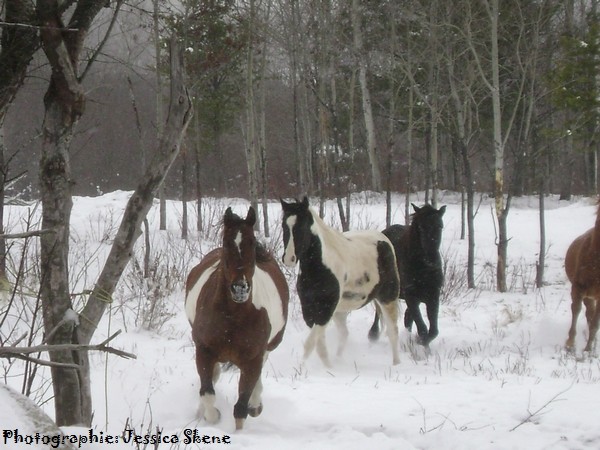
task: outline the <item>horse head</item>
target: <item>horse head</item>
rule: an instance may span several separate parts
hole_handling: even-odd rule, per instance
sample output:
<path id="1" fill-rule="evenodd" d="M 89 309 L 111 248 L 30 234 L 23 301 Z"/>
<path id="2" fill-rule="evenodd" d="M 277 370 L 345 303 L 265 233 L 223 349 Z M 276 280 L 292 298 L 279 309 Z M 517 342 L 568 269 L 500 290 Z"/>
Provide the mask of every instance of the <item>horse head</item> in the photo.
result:
<path id="1" fill-rule="evenodd" d="M 433 254 L 438 252 L 441 244 L 443 227 L 443 216 L 447 206 L 443 206 L 439 209 L 435 209 L 432 205 L 426 204 L 420 208 L 413 204 L 411 204 L 414 210 L 411 223 L 414 228 L 418 232 L 421 249 L 427 254 Z"/>
<path id="2" fill-rule="evenodd" d="M 256 221 L 256 214 L 254 208 L 250 207 L 245 220 L 232 212 L 231 208 L 227 208 L 224 216 L 223 225 L 224 225 L 222 246 L 223 250 L 222 260 L 223 268 L 223 274 L 227 281 L 232 300 L 237 303 L 244 303 L 249 299 L 252 291 L 252 281 L 255 269 L 256 251 L 256 241 L 253 228 Z"/>
<path id="3" fill-rule="evenodd" d="M 305 196 L 301 202 L 296 200 L 288 203 L 281 199 L 281 203 L 283 211 L 282 226 L 283 232 L 284 250 L 282 258 L 283 264 L 289 267 L 294 267 L 308 247 L 310 243 L 311 235 L 310 228 L 313 223 L 313 218 L 309 208 L 308 198 Z"/>

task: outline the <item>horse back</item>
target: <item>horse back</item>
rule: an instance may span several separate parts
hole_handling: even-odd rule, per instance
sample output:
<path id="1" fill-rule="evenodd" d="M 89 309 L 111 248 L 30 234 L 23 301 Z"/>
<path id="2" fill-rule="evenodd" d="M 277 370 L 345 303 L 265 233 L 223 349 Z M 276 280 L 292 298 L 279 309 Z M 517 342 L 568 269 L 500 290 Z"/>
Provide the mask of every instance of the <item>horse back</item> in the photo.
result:
<path id="1" fill-rule="evenodd" d="M 396 300 L 399 293 L 400 281 L 395 256 L 394 246 L 388 237 L 383 233 L 373 230 L 351 231 L 343 234 L 353 242 L 348 249 L 347 261 L 357 266 L 351 271 L 349 264 L 345 263 L 345 272 L 342 293 L 342 300 L 357 298 L 360 304 L 360 292 L 364 290 L 366 295 L 360 306 L 375 298 L 384 303 Z M 373 271 L 377 274 L 376 282 L 373 276 Z M 356 306 L 350 308 L 356 309 Z"/>

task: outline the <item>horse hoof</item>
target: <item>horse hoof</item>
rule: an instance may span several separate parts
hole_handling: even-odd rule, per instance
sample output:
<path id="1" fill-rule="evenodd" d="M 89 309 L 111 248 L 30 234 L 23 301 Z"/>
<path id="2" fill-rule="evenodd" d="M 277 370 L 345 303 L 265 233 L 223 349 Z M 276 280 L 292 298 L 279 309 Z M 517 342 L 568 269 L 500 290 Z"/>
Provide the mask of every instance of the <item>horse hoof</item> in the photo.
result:
<path id="1" fill-rule="evenodd" d="M 205 410 L 204 414 L 204 418 L 207 423 L 213 425 L 219 422 L 221 417 L 221 414 L 219 410 L 213 407 L 213 411 L 207 413 Z"/>
<path id="2" fill-rule="evenodd" d="M 426 335 L 424 336 L 419 335 L 416 340 L 417 344 L 422 345 L 420 346 L 428 347 L 430 341 L 429 336 Z"/>
<path id="3" fill-rule="evenodd" d="M 248 414 L 252 417 L 256 417 L 260 415 L 262 413 L 263 407 L 262 403 L 255 407 L 249 407 L 248 410 Z"/>
<path id="4" fill-rule="evenodd" d="M 565 346 L 565 348 L 564 349 L 567 354 L 573 354 L 575 353 L 575 349 L 574 346 Z"/>

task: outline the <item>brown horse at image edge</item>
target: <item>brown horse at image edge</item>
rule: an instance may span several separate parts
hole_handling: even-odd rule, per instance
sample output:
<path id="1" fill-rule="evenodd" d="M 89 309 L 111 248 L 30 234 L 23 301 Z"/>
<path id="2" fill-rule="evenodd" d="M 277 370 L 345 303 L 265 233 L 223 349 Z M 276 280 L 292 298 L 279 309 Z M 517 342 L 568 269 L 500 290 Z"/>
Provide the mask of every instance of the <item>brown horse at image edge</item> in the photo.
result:
<path id="1" fill-rule="evenodd" d="M 586 316 L 589 332 L 587 343 L 584 349 L 585 353 L 593 350 L 600 317 L 600 204 L 594 227 L 578 237 L 570 245 L 565 256 L 565 270 L 568 278 L 571 283 L 571 303 L 572 319 L 566 343 L 566 349 L 572 352 L 575 348 L 576 324 L 583 302 L 586 308 Z"/>

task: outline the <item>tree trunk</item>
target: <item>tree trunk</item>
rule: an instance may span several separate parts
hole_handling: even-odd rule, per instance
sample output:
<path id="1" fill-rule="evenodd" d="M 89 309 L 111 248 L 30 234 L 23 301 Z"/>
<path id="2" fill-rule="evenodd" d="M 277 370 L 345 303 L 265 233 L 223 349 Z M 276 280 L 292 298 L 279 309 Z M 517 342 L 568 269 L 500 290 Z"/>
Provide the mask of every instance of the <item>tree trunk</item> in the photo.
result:
<path id="1" fill-rule="evenodd" d="M 5 185 L 7 180 L 8 168 L 5 162 L 5 153 L 4 134 L 3 117 L 0 115 L 0 235 L 4 235 L 4 217 L 5 195 Z M 4 238 L 0 238 L 0 295 L 4 288 L 7 285 L 8 281 L 6 273 L 6 242 Z"/>
<path id="2" fill-rule="evenodd" d="M 162 132 L 163 120 L 163 104 L 162 81 L 162 77 L 160 71 L 160 62 L 161 56 L 160 43 L 159 20 L 160 11 L 159 10 L 159 0 L 153 0 L 153 32 L 155 56 L 156 99 L 156 109 L 157 141 L 160 141 Z M 167 226 L 166 209 L 166 196 L 164 184 L 162 184 L 159 189 L 159 230 L 166 230 Z"/>
<path id="3" fill-rule="evenodd" d="M 200 232 L 203 228 L 202 205 L 202 193 L 201 170 L 200 153 L 201 155 L 201 133 L 198 115 L 194 115 L 194 119 L 195 141 L 194 141 L 195 171 L 196 206 L 197 213 L 196 222 L 196 229 Z"/>
<path id="4" fill-rule="evenodd" d="M 382 188 L 381 174 L 378 160 L 376 138 L 370 92 L 367 81 L 367 69 L 363 46 L 360 8 L 358 0 L 352 0 L 352 23 L 355 49 L 359 71 L 359 85 L 360 85 L 364 119 L 367 138 L 367 150 L 369 161 L 371 168 L 371 186 L 374 191 L 380 192 Z"/>
<path id="5" fill-rule="evenodd" d="M 404 207 L 405 221 L 405 225 L 409 225 L 410 221 L 410 199 L 412 179 L 412 163 L 413 141 L 414 119 L 414 91 L 412 87 L 409 90 L 407 136 L 407 144 L 406 148 L 407 158 L 405 192 L 405 202 Z"/>
<path id="6" fill-rule="evenodd" d="M 491 88 L 493 119 L 494 163 L 495 182 L 494 186 L 495 210 L 498 223 L 497 262 L 497 288 L 499 292 L 506 292 L 507 287 L 506 280 L 507 246 L 508 248 L 507 225 L 508 203 L 505 207 L 504 190 L 504 155 L 505 145 L 502 134 L 502 118 L 500 93 L 498 33 L 499 11 L 498 0 L 490 0 L 492 4 L 487 7 L 491 25 L 491 63 L 492 75 Z"/>
<path id="7" fill-rule="evenodd" d="M 78 319 L 72 308 L 69 286 L 68 262 L 70 217 L 72 205 L 72 185 L 69 149 L 76 124 L 83 113 L 85 98 L 76 71 L 80 49 L 89 25 L 98 11 L 85 11 L 91 15 L 78 18 L 76 9 L 73 19 L 89 20 L 87 24 L 83 22 L 79 31 L 63 35 L 59 6 L 55 0 L 38 1 L 38 11 L 43 27 L 40 32 L 43 48 L 52 68 L 50 83 L 44 99 L 45 109 L 39 179 L 42 205 L 42 228 L 55 231 L 40 237 L 41 269 L 40 296 L 42 300 L 44 326 L 47 344 L 78 343 L 76 329 Z M 91 425 L 91 404 L 89 392 L 89 379 L 82 370 L 52 367 L 51 372 L 54 391 L 56 425 Z M 76 351 L 55 351 L 50 353 L 50 360 L 54 362 L 85 365 Z"/>
<path id="8" fill-rule="evenodd" d="M 448 76 L 451 98 L 453 102 L 458 134 L 457 144 L 458 148 L 457 152 L 462 162 L 462 190 L 466 195 L 466 213 L 468 257 L 467 260 L 467 284 L 469 289 L 475 289 L 474 272 L 475 244 L 474 209 L 474 182 L 468 150 L 467 125 L 467 113 L 455 82 L 454 61 L 447 61 Z M 461 211 L 464 215 L 464 202 L 461 202 Z M 464 229 L 464 225 L 462 225 L 461 236 Z"/>
<path id="9" fill-rule="evenodd" d="M 254 72 L 254 46 L 253 48 L 254 35 L 253 31 L 256 19 L 256 6 L 254 0 L 250 0 L 248 26 L 247 61 L 246 72 L 246 161 L 248 177 L 248 193 L 251 205 L 258 212 L 258 192 L 259 178 L 257 173 L 259 153 L 255 99 Z M 255 225 L 256 230 L 260 229 L 260 221 L 257 221 Z"/>
<path id="10" fill-rule="evenodd" d="M 187 240 L 188 236 L 188 210 L 187 206 L 188 194 L 188 179 L 187 156 L 187 152 L 184 150 L 181 154 L 181 160 L 182 164 L 181 171 L 181 188 L 182 214 L 181 237 L 182 240 Z"/>

